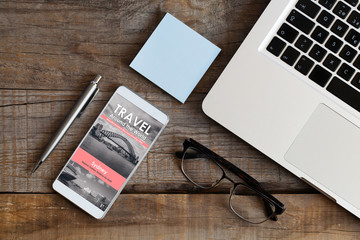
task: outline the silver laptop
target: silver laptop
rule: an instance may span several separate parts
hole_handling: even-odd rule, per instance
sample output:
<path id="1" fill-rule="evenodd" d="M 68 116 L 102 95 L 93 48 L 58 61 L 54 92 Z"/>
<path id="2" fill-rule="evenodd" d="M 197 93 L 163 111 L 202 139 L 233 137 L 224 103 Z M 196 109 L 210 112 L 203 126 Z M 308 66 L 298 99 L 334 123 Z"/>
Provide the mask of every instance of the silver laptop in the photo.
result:
<path id="1" fill-rule="evenodd" d="M 355 215 L 360 217 L 360 69 L 360 41 L 360 0 L 272 0 L 262 15 L 217 81 L 203 102 L 203 109 L 206 114 L 244 140 L 305 181 L 319 190 Z"/>

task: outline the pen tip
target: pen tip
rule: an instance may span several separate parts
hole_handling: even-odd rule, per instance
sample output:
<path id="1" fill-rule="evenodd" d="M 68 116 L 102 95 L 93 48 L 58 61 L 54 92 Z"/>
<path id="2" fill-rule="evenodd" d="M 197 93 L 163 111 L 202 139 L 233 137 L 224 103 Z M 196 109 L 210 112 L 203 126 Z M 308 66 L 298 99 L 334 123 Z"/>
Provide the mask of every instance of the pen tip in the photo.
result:
<path id="1" fill-rule="evenodd" d="M 42 163 L 42 161 L 39 161 L 34 167 L 31 171 L 31 174 L 35 173 L 35 172 L 39 167 Z"/>
<path id="2" fill-rule="evenodd" d="M 33 168 L 31 171 L 31 175 L 34 174 L 37 169 L 37 167 Z"/>

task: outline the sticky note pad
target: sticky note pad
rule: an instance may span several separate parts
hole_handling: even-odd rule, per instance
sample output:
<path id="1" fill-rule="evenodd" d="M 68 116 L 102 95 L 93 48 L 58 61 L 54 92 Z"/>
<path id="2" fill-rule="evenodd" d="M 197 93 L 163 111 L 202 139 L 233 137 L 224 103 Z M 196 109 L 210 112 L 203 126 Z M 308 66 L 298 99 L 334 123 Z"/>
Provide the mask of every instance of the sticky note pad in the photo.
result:
<path id="1" fill-rule="evenodd" d="M 167 13 L 150 37 L 129 66 L 134 69 L 148 79 L 177 99 L 181 102 L 184 103 L 197 84 L 205 73 L 220 51 L 220 49 L 202 36 L 168 13 Z"/>

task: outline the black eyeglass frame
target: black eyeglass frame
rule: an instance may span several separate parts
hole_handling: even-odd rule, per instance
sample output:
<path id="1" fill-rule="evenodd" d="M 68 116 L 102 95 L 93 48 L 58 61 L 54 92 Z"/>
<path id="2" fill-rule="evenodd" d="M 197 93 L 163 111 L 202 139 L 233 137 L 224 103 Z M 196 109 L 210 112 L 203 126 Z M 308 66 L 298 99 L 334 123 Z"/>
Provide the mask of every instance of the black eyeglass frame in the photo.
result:
<path id="1" fill-rule="evenodd" d="M 233 192 L 238 185 L 242 185 L 254 191 L 258 194 L 265 200 L 264 202 L 265 208 L 269 215 L 269 220 L 277 221 L 277 215 L 282 214 L 285 210 L 284 204 L 282 203 L 272 195 L 265 190 L 259 182 L 227 160 L 217 154 L 193 139 L 186 139 L 183 143 L 183 152 L 176 152 L 176 156 L 183 160 L 184 154 L 188 149 L 188 148 L 193 147 L 206 156 L 199 156 L 199 154 L 193 155 L 195 156 L 188 155 L 187 159 L 191 158 L 206 157 L 211 160 L 212 160 L 219 166 L 223 173 L 222 177 L 218 180 L 210 187 L 205 187 L 200 185 L 195 182 L 188 176 L 184 170 L 182 160 L 181 167 L 182 172 L 186 178 L 196 186 L 203 189 L 210 189 L 216 187 L 223 179 L 227 179 L 235 185 L 231 188 L 230 197 L 233 193 Z M 241 183 L 237 183 L 226 175 L 225 171 L 223 167 L 233 173 L 244 181 L 247 185 Z M 251 222 L 240 215 L 233 209 L 229 198 L 229 205 L 233 212 L 238 216 L 246 221 Z M 275 210 L 274 212 L 270 205 L 270 204 L 274 206 Z M 262 221 L 257 223 L 261 223 L 267 220 Z"/>

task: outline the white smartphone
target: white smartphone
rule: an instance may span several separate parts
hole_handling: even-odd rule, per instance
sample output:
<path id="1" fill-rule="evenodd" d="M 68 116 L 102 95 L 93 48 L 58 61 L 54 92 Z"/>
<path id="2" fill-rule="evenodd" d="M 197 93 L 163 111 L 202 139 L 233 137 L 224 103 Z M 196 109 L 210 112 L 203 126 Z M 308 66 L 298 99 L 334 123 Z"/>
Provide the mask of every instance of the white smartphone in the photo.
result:
<path id="1" fill-rule="evenodd" d="M 72 155 L 54 182 L 53 189 L 96 218 L 100 219 L 104 217 L 149 150 L 165 127 L 169 120 L 168 116 L 140 97 L 122 85 L 115 92 L 93 124 Z"/>

